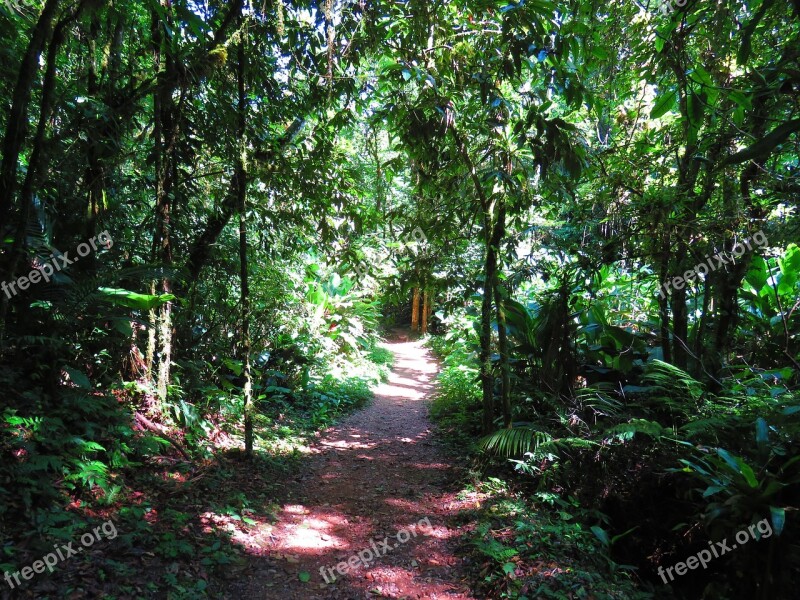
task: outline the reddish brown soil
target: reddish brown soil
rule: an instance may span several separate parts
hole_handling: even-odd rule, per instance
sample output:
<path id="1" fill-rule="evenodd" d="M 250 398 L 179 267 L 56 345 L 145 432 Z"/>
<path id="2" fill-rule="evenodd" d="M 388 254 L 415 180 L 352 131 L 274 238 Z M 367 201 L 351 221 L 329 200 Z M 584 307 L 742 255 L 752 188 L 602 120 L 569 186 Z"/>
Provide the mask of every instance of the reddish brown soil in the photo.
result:
<path id="1" fill-rule="evenodd" d="M 427 350 L 418 342 L 389 344 L 397 359 L 388 383 L 377 387 L 373 404 L 326 432 L 317 444 L 304 477 L 288 493 L 277 523 L 249 540 L 250 565 L 245 580 L 229 590 L 229 598 L 298 600 L 317 599 L 333 600 L 370 598 L 421 599 L 475 599 L 464 582 L 461 560 L 454 554 L 461 532 L 454 523 L 458 511 L 475 506 L 474 501 L 457 499 L 454 492 L 456 471 L 434 439 L 428 418 L 426 401 L 433 388 L 437 365 Z M 382 555 L 366 564 L 356 557 L 344 576 L 336 572 L 337 565 L 361 554 L 367 561 L 370 548 Z M 328 584 L 321 574 L 321 569 L 327 574 Z"/>

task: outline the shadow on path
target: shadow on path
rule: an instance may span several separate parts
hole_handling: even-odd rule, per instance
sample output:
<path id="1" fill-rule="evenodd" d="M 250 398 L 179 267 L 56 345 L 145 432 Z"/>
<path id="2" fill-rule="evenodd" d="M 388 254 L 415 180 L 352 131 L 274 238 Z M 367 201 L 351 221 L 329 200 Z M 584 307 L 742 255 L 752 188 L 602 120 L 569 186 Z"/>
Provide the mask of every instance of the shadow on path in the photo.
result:
<path id="1" fill-rule="evenodd" d="M 453 494 L 455 473 L 440 447 L 434 443 L 427 415 L 426 401 L 433 388 L 438 366 L 420 342 L 396 342 L 385 345 L 395 354 L 395 366 L 387 382 L 376 387 L 374 403 L 327 431 L 316 445 L 306 473 L 292 488 L 274 526 L 264 525 L 246 538 L 236 539 L 251 557 L 247 579 L 229 587 L 228 598 L 301 600 L 312 599 L 412 598 L 464 600 L 475 598 L 463 582 L 460 561 L 454 554 L 460 532 L 450 524 L 466 504 Z M 349 560 L 344 576 L 335 569 Z"/>

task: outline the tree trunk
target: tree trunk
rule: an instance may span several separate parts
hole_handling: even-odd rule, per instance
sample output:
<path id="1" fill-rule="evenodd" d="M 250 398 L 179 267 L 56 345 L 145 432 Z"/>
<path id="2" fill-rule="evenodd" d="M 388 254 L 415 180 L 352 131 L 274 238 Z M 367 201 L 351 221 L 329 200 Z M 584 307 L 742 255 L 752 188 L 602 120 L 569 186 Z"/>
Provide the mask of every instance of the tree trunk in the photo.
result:
<path id="1" fill-rule="evenodd" d="M 672 312 L 672 320 L 673 324 L 672 337 L 673 344 L 672 349 L 672 354 L 675 366 L 683 370 L 687 370 L 688 366 L 688 316 L 686 304 L 687 299 L 686 288 L 681 289 L 673 289 L 670 301 Z"/>
<path id="2" fill-rule="evenodd" d="M 426 288 L 423 293 L 423 304 L 421 324 L 421 332 L 423 335 L 427 333 L 428 329 L 429 303 L 430 301 L 429 292 Z"/>
<path id="3" fill-rule="evenodd" d="M 153 13 L 153 26 L 154 67 L 160 78 L 154 94 L 154 162 L 156 177 L 156 215 L 153 242 L 153 261 L 158 262 L 164 267 L 170 267 L 173 262 L 171 243 L 171 222 L 173 201 L 177 127 L 173 95 L 177 79 L 177 64 L 169 43 L 165 44 L 163 74 L 160 68 L 162 61 L 163 26 L 157 13 Z M 172 303 L 166 302 L 159 307 L 157 317 L 157 393 L 162 399 L 166 399 L 170 376 L 172 353 Z M 159 293 L 172 294 L 172 282 L 168 275 L 160 280 Z M 171 17 L 167 15 L 167 25 L 171 25 Z"/>
<path id="4" fill-rule="evenodd" d="M 198 280 L 202 269 L 210 257 L 217 239 L 228 224 L 236 211 L 238 206 L 235 194 L 233 190 L 222 203 L 221 207 L 208 220 L 201 234 L 197 236 L 191 246 L 186 266 L 187 278 L 190 282 Z M 298 117 L 285 131 L 279 143 L 279 150 L 284 151 L 301 129 L 305 120 Z M 266 169 L 266 174 L 272 174 L 276 169 L 275 165 L 279 163 L 272 156 L 271 163 Z M 267 177 L 262 174 L 262 181 Z"/>
<path id="5" fill-rule="evenodd" d="M 494 206 L 487 197 L 468 149 L 455 126 L 451 125 L 450 129 L 459 152 L 466 166 L 480 204 L 483 215 L 483 237 L 485 248 L 485 256 L 483 292 L 483 298 L 481 310 L 480 341 L 480 378 L 482 389 L 483 404 L 482 427 L 484 433 L 489 433 L 493 430 L 494 412 L 494 385 L 491 366 L 491 331 L 492 309 L 492 284 L 494 280 L 497 260 L 495 249 L 492 244 Z"/>
<path id="6" fill-rule="evenodd" d="M 504 299 L 505 295 L 502 290 L 499 277 L 500 267 L 499 263 L 493 279 L 494 297 L 495 301 L 498 332 L 498 351 L 500 359 L 501 387 L 501 403 L 503 414 L 504 427 L 511 428 L 512 424 L 510 391 L 509 354 Z M 505 234 L 506 207 L 501 201 L 492 237 L 492 244 L 498 252 Z"/>
<path id="7" fill-rule="evenodd" d="M 9 259 L 8 278 L 12 280 L 16 277 L 20 262 L 27 257 L 23 251 L 27 244 L 26 239 L 35 188 L 42 165 L 46 160 L 44 150 L 47 127 L 53 105 L 56 79 L 56 61 L 60 47 L 64 39 L 64 28 L 73 20 L 69 18 L 64 20 L 56 27 L 52 40 L 48 49 L 45 73 L 42 84 L 42 94 L 39 118 L 26 173 L 20 194 L 19 211 Z M 5 322 L 8 311 L 8 298 L 4 296 L 1 301 L 0 314 L 0 321 Z"/>
<path id="8" fill-rule="evenodd" d="M 669 258 L 670 254 L 669 241 L 669 234 L 663 234 L 662 251 L 659 258 L 660 262 L 659 271 L 659 279 L 658 283 L 662 286 L 658 295 L 660 334 L 660 345 L 662 349 L 662 357 L 664 362 L 671 363 L 672 357 L 670 336 L 669 293 L 666 284 L 669 277 Z"/>
<path id="9" fill-rule="evenodd" d="M 431 317 L 433 312 L 433 307 L 435 299 L 435 292 L 431 292 L 429 289 L 428 293 L 427 312 L 424 316 L 425 320 L 429 327 Z"/>
<path id="10" fill-rule="evenodd" d="M 241 304 L 241 357 L 244 378 L 243 399 L 245 452 L 248 457 L 252 457 L 254 443 L 252 381 L 250 357 L 251 353 L 250 316 L 251 311 L 249 289 L 247 229 L 247 202 L 246 117 L 247 103 L 245 84 L 245 57 L 244 38 L 239 43 L 237 72 L 238 84 L 238 138 L 241 142 L 237 159 L 234 185 L 238 202 L 239 224 L 240 272 Z"/>
<path id="11" fill-rule="evenodd" d="M 99 140 L 91 136 L 87 150 L 87 165 L 85 178 L 88 189 L 87 202 L 87 212 L 89 216 L 86 229 L 86 237 L 91 239 L 96 233 L 97 222 L 104 205 L 104 173 L 100 159 Z M 97 40 L 100 30 L 99 16 L 95 13 L 91 18 L 89 45 L 89 72 L 87 80 L 87 92 L 90 98 L 95 98 L 99 95 L 100 87 L 96 51 Z M 96 256 L 92 254 L 88 259 L 93 264 Z M 91 130 L 95 130 L 97 126 L 96 121 L 92 125 Z"/>
<path id="12" fill-rule="evenodd" d="M 698 363 L 692 374 L 695 378 L 700 377 L 703 370 L 703 364 L 705 356 L 705 339 L 710 306 L 710 302 L 712 291 L 711 277 L 708 273 L 702 284 L 702 304 L 701 315 L 695 328 L 694 337 L 694 353 Z"/>
<path id="13" fill-rule="evenodd" d="M 412 306 L 412 317 L 411 328 L 412 332 L 419 331 L 420 327 L 420 291 L 419 287 L 415 287 L 413 291 Z"/>
<path id="14" fill-rule="evenodd" d="M 8 278 L 12 280 L 16 277 L 18 266 L 24 255 L 23 250 L 26 244 L 27 229 L 34 196 L 34 189 L 40 178 L 40 173 L 47 160 L 44 149 L 47 127 L 54 103 L 58 53 L 65 39 L 67 27 L 79 16 L 85 4 L 81 2 L 74 12 L 62 19 L 54 29 L 47 55 L 45 73 L 42 84 L 42 93 L 39 118 L 26 173 L 20 195 L 20 209 L 9 259 Z M 0 344 L 2 342 L 8 310 L 8 298 L 4 295 L 0 301 Z"/>
<path id="15" fill-rule="evenodd" d="M 481 310 L 480 345 L 480 379 L 482 387 L 483 401 L 483 410 L 482 427 L 484 433 L 490 433 L 494 426 L 494 380 L 491 361 L 492 286 L 495 276 L 497 264 L 497 258 L 495 248 L 492 243 L 491 224 L 492 220 L 493 206 L 489 206 L 485 211 L 484 218 L 484 229 L 485 253 L 483 295 Z"/>
<path id="16" fill-rule="evenodd" d="M 18 160 L 25 139 L 28 123 L 27 113 L 33 85 L 37 75 L 40 56 L 52 33 L 53 23 L 60 0 L 47 0 L 37 23 L 33 30 L 29 43 L 19 68 L 17 82 L 14 89 L 11 109 L 6 124 L 6 129 L 3 141 L 3 158 L 0 164 L 0 224 L 7 223 L 16 188 Z"/>

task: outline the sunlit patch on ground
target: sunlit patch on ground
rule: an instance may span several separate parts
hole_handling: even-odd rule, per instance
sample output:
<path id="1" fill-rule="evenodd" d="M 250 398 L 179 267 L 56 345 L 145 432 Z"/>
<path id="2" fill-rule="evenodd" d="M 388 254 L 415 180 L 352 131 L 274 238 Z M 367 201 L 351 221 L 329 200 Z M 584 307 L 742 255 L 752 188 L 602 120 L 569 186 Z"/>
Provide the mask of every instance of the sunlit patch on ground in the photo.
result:
<path id="1" fill-rule="evenodd" d="M 379 384 L 375 389 L 375 394 L 395 398 L 401 398 L 413 400 L 421 400 L 425 398 L 425 394 L 423 392 L 404 387 L 383 383 L 385 384 Z"/>
<path id="2" fill-rule="evenodd" d="M 331 535 L 329 532 L 332 527 L 331 523 L 319 518 L 304 519 L 302 523 L 287 525 L 286 530 L 286 537 L 282 547 L 289 549 L 308 550 L 316 550 L 328 548 L 338 548 L 344 546 L 345 542 L 337 537 Z"/>
<path id="3" fill-rule="evenodd" d="M 332 448 L 345 450 L 362 449 L 370 449 L 374 448 L 375 444 L 366 444 L 359 441 L 337 440 L 335 441 L 326 441 L 320 442 L 320 446 L 327 448 Z"/>
<path id="4" fill-rule="evenodd" d="M 467 600 L 472 598 L 458 573 L 459 560 L 452 551 L 462 531 L 447 524 L 448 518 L 472 503 L 441 492 L 450 468 L 432 441 L 425 400 L 432 389 L 437 366 L 419 342 L 387 345 L 396 355 L 394 370 L 386 382 L 375 386 L 373 404 L 331 429 L 315 445 L 313 463 L 292 494 L 292 502 L 286 503 L 266 545 L 250 555 L 268 555 L 280 564 L 269 567 L 270 579 L 255 578 L 243 596 L 287 600 L 363 598 L 371 597 Z M 350 562 L 345 574 L 325 583 L 320 572 Z M 365 562 L 361 558 L 378 550 L 378 555 Z M 419 527 L 420 520 L 429 519 L 430 526 Z"/>

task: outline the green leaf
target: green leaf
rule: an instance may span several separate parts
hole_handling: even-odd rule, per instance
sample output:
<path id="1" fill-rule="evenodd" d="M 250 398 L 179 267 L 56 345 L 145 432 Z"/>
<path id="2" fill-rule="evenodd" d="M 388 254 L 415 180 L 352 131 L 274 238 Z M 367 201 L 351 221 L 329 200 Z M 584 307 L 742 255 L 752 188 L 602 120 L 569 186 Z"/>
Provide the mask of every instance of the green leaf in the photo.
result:
<path id="1" fill-rule="evenodd" d="M 111 321 L 113 328 L 124 336 L 129 338 L 133 333 L 133 329 L 130 320 L 126 319 L 117 318 L 113 318 Z"/>
<path id="2" fill-rule="evenodd" d="M 731 90 L 728 95 L 731 100 L 743 109 L 748 110 L 752 108 L 752 103 L 750 97 L 746 95 L 742 92 L 737 90 Z"/>
<path id="3" fill-rule="evenodd" d="M 228 358 L 222 359 L 226 367 L 230 369 L 237 377 L 241 376 L 243 369 L 243 365 L 242 361 Z"/>
<path id="4" fill-rule="evenodd" d="M 304 583 L 308 583 L 310 581 L 311 577 L 310 573 L 305 571 L 301 571 L 298 575 L 298 579 L 302 582 Z"/>
<path id="5" fill-rule="evenodd" d="M 770 506 L 771 519 L 773 527 L 773 530 L 776 535 L 780 535 L 784 529 L 785 523 L 785 509 L 778 507 Z"/>
<path id="6" fill-rule="evenodd" d="M 514 573 L 516 569 L 516 565 L 514 563 L 508 562 L 503 565 L 503 570 L 506 575 L 509 575 Z"/>
<path id="7" fill-rule="evenodd" d="M 793 243 L 789 245 L 783 257 L 779 260 L 779 264 L 782 275 L 781 283 L 789 288 L 790 293 L 792 291 L 800 275 L 800 247 Z"/>
<path id="8" fill-rule="evenodd" d="M 64 369 L 68 374 L 71 381 L 76 384 L 79 388 L 88 389 L 92 389 L 91 383 L 87 376 L 80 371 L 69 367 L 64 367 Z"/>
<path id="9" fill-rule="evenodd" d="M 133 309 L 147 311 L 177 299 L 173 294 L 154 295 L 142 294 L 123 289 L 115 288 L 104 288 L 97 290 L 101 295 L 102 299 L 115 305 L 124 306 Z"/>
<path id="10" fill-rule="evenodd" d="M 768 278 L 768 271 L 766 261 L 760 256 L 757 255 L 753 256 L 751 264 L 745 278 L 747 282 L 751 285 L 756 292 L 758 292 L 766 285 Z"/>
<path id="11" fill-rule="evenodd" d="M 615 536 L 611 539 L 611 543 L 612 545 L 616 543 L 618 541 L 631 533 L 636 530 L 640 528 L 639 527 L 638 525 L 633 527 L 622 533 Z"/>
<path id="12" fill-rule="evenodd" d="M 602 528 L 598 526 L 592 526 L 591 530 L 601 543 L 606 547 L 610 547 L 611 543 L 610 539 L 606 531 Z"/>
<path id="13" fill-rule="evenodd" d="M 757 444 L 761 447 L 765 446 L 768 442 L 768 434 L 769 430 L 766 421 L 762 418 L 759 417 L 756 422 L 756 438 Z"/>
<path id="14" fill-rule="evenodd" d="M 739 472 L 739 465 L 736 459 L 725 450 L 721 448 L 717 448 L 717 454 L 724 459 L 727 464 L 733 469 L 737 472 Z"/>
<path id="15" fill-rule="evenodd" d="M 758 488 L 758 482 L 753 470 L 750 466 L 741 459 L 738 459 L 741 474 L 742 474 L 748 484 L 752 488 Z"/>
<path id="16" fill-rule="evenodd" d="M 699 128 L 702 121 L 705 110 L 705 106 L 707 99 L 706 94 L 703 93 L 699 94 L 692 92 L 687 96 L 687 108 L 691 125 L 699 131 Z"/>
<path id="17" fill-rule="evenodd" d="M 675 90 L 670 91 L 661 95 L 656 102 L 651 112 L 651 118 L 658 118 L 664 115 L 674 107 L 677 95 Z"/>
<path id="18" fill-rule="evenodd" d="M 700 84 L 705 87 L 712 87 L 714 84 L 712 79 L 710 75 L 703 67 L 698 65 L 691 72 L 691 76 L 693 81 Z"/>
<path id="19" fill-rule="evenodd" d="M 725 489 L 723 486 L 710 486 L 704 491 L 703 496 L 705 498 L 711 496 Z"/>

